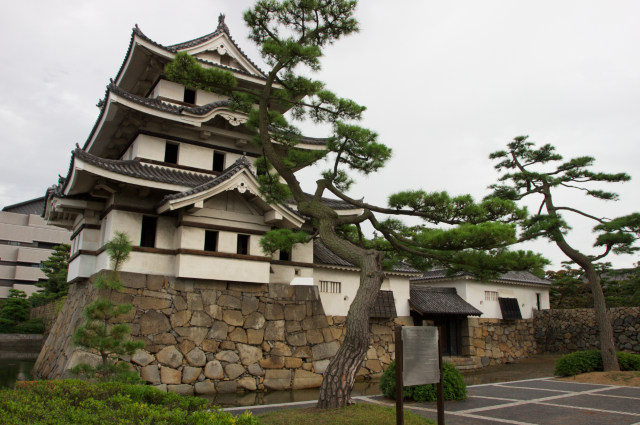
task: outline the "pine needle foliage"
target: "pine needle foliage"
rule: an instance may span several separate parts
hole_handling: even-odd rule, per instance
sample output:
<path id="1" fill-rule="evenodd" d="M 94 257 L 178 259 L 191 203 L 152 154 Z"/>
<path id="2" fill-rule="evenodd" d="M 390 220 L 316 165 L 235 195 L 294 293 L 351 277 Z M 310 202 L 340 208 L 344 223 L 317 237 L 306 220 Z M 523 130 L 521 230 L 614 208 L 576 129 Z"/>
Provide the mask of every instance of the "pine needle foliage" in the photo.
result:
<path id="1" fill-rule="evenodd" d="M 131 330 L 128 324 L 122 323 L 113 323 L 115 319 L 130 312 L 134 306 L 130 304 L 123 304 L 117 305 L 107 298 L 99 297 L 96 301 L 86 306 L 83 312 L 84 323 L 76 329 L 72 337 L 75 345 L 95 352 L 101 357 L 102 362 L 95 366 L 86 363 L 80 364 L 71 369 L 72 373 L 92 380 L 107 381 L 120 381 L 132 383 L 141 382 L 135 371 L 131 371 L 129 365 L 124 362 L 117 362 L 118 356 L 131 355 L 145 346 L 144 342 L 128 340 Z M 105 244 L 105 250 L 110 259 L 111 269 L 107 274 L 98 274 L 95 278 L 93 284 L 97 289 L 121 292 L 124 288 L 119 273 L 124 263 L 130 259 L 130 253 L 132 248 L 131 241 L 127 234 L 122 232 L 115 232 L 114 237 Z"/>
<path id="2" fill-rule="evenodd" d="M 32 294 L 29 298 L 32 307 L 43 305 L 66 296 L 68 292 L 69 284 L 67 281 L 68 269 L 68 263 L 70 255 L 70 244 L 62 244 L 53 247 L 54 251 L 45 262 L 44 260 L 42 270 L 47 277 L 46 281 L 36 283 L 37 287 L 43 288 L 42 290 Z"/>

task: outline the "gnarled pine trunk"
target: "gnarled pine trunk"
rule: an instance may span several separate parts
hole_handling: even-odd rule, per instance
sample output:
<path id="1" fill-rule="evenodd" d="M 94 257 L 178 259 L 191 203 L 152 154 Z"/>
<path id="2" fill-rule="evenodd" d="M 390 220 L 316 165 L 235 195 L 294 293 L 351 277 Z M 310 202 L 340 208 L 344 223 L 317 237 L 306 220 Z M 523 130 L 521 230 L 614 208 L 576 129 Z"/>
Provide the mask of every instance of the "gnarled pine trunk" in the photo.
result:
<path id="1" fill-rule="evenodd" d="M 360 285 L 356 295 L 350 307 L 346 323 L 346 333 L 344 341 L 326 369 L 321 386 L 318 402 L 318 408 L 340 408 L 350 403 L 350 393 L 355 381 L 356 376 L 362 365 L 368 348 L 370 344 L 370 332 L 369 315 L 378 295 L 384 276 L 381 265 L 383 254 L 374 250 L 368 250 L 365 254 L 361 271 Z"/>

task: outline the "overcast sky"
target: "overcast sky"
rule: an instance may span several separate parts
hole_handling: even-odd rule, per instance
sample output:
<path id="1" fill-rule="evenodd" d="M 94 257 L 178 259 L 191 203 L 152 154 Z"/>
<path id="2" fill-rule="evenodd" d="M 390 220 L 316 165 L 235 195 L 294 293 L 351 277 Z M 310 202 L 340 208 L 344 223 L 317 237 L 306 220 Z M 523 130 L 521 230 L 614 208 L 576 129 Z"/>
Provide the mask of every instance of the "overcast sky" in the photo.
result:
<path id="1" fill-rule="evenodd" d="M 597 216 L 608 218 L 640 210 L 640 54 L 640 4 L 636 1 L 597 2 L 591 1 L 401 1 L 363 0 L 356 14 L 363 30 L 327 49 L 319 78 L 339 94 L 369 107 L 362 125 L 379 132 L 380 140 L 394 149 L 394 160 L 379 174 L 361 179 L 351 193 L 372 203 L 385 204 L 387 195 L 403 189 L 446 190 L 452 194 L 470 193 L 478 199 L 487 194 L 486 187 L 498 177 L 487 155 L 505 146 L 515 136 L 528 134 L 534 142 L 554 144 L 565 157 L 588 155 L 597 158 L 595 170 L 630 173 L 632 182 L 609 186 L 621 194 L 620 202 L 607 203 L 568 192 L 558 192 L 556 204 L 577 207 Z M 0 37 L 3 41 L 0 89 L 0 207 L 44 195 L 46 188 L 56 182 L 58 174 L 66 175 L 73 146 L 84 143 L 99 112 L 94 105 L 104 96 L 105 86 L 115 76 L 125 56 L 133 26 L 137 23 L 148 37 L 167 46 L 215 31 L 218 13 L 226 13 L 228 25 L 235 40 L 256 63 L 263 64 L 250 40 L 240 14 L 254 2 L 248 0 L 170 1 L 109 1 L 3 2 L 0 19 Z M 593 253 L 592 223 L 574 215 L 566 215 L 573 229 L 569 241 L 586 253 Z M 545 254 L 557 269 L 564 257 L 555 246 L 541 241 L 522 246 Z M 306 189 L 311 192 L 322 166 L 300 172 Z M 638 260 L 637 256 L 609 256 L 615 267 L 628 267 Z M 327 129 L 305 124 L 305 134 L 318 137 L 327 136 Z M 540 200 L 530 202 L 536 211 Z"/>

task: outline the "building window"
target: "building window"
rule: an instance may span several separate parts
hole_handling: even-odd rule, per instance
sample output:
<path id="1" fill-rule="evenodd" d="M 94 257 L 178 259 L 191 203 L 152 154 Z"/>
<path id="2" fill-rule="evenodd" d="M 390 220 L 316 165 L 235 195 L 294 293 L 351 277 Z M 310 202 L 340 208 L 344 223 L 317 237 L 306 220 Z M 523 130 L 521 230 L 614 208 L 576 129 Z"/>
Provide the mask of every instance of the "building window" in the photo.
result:
<path id="1" fill-rule="evenodd" d="M 341 293 L 341 282 L 321 281 L 320 282 L 320 292 L 331 293 Z"/>
<path id="2" fill-rule="evenodd" d="M 194 90 L 185 88 L 183 102 L 195 105 L 196 103 L 196 91 Z"/>
<path id="3" fill-rule="evenodd" d="M 536 306 L 537 310 L 541 310 L 541 295 L 540 293 L 536 293 Z"/>
<path id="4" fill-rule="evenodd" d="M 172 164 L 177 164 L 178 160 L 179 144 L 175 144 L 167 142 L 165 148 L 165 153 L 164 162 Z"/>
<path id="5" fill-rule="evenodd" d="M 288 252 L 280 251 L 279 256 L 279 260 L 282 261 L 291 261 L 291 252 Z"/>
<path id="6" fill-rule="evenodd" d="M 217 251 L 218 233 L 217 231 L 205 231 L 204 251 L 215 252 Z"/>
<path id="7" fill-rule="evenodd" d="M 9 240 L 7 244 L 13 246 L 19 246 L 20 244 L 20 242 L 10 241 Z"/>
<path id="8" fill-rule="evenodd" d="M 485 291 L 485 301 L 498 301 L 498 292 L 489 291 Z"/>
<path id="9" fill-rule="evenodd" d="M 142 227 L 140 247 L 148 247 L 152 248 L 155 247 L 156 234 L 157 222 L 157 217 L 143 216 L 142 219 Z"/>
<path id="10" fill-rule="evenodd" d="M 59 245 L 61 244 L 55 243 L 37 242 L 37 247 L 43 249 L 54 249 L 54 247 Z"/>
<path id="11" fill-rule="evenodd" d="M 225 154 L 220 152 L 214 151 L 213 158 L 213 163 L 212 170 L 218 172 L 220 172 L 224 170 L 224 164 Z"/>
<path id="12" fill-rule="evenodd" d="M 229 66 L 230 64 L 230 56 L 225 54 L 220 56 L 220 62 L 222 65 Z"/>
<path id="13" fill-rule="evenodd" d="M 238 236 L 237 243 L 237 254 L 246 255 L 250 254 L 249 253 L 249 244 L 250 236 L 248 235 L 243 235 L 239 234 Z"/>

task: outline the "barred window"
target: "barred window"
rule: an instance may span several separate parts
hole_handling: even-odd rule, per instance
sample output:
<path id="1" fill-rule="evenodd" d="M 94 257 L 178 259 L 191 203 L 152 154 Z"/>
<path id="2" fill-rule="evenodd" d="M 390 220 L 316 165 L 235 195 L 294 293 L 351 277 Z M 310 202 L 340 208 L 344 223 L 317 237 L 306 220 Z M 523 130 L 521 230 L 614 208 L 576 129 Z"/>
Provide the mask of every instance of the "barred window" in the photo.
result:
<path id="1" fill-rule="evenodd" d="M 320 292 L 333 293 L 341 293 L 341 282 L 321 281 L 320 282 Z"/>
<path id="2" fill-rule="evenodd" d="M 498 292 L 489 291 L 485 291 L 485 301 L 498 301 Z"/>

